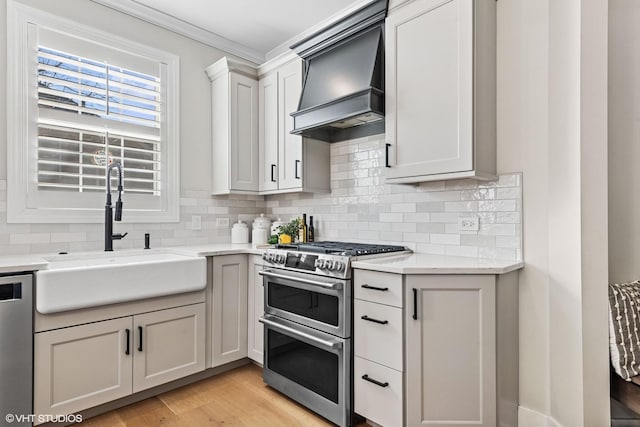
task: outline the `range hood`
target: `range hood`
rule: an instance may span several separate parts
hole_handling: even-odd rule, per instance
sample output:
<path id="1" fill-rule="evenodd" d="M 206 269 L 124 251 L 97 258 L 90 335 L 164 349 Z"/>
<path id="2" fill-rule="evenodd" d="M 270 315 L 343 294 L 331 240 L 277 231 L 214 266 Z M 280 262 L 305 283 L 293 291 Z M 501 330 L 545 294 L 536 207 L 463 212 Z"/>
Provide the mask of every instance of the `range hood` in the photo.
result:
<path id="1" fill-rule="evenodd" d="M 384 132 L 384 46 L 383 37 L 384 21 L 387 11 L 387 0 L 375 0 L 323 30 L 310 36 L 291 47 L 304 61 L 304 78 L 302 92 L 297 111 L 291 114 L 294 122 L 292 133 L 328 142 L 335 142 Z"/>

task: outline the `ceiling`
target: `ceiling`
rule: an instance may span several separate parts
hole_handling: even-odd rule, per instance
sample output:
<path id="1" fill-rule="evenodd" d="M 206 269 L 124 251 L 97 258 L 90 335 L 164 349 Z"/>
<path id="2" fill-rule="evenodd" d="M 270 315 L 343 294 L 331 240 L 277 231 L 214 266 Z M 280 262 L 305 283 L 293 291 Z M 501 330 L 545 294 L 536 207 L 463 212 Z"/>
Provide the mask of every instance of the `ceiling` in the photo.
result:
<path id="1" fill-rule="evenodd" d="M 347 10 L 353 10 L 368 1 L 362 0 L 235 0 L 227 1 L 213 0 L 93 0 L 105 5 L 203 41 L 210 40 L 210 44 L 230 51 L 254 62 L 260 62 L 273 56 L 286 48 L 293 37 L 303 33 L 309 33 L 319 26 L 335 20 Z"/>

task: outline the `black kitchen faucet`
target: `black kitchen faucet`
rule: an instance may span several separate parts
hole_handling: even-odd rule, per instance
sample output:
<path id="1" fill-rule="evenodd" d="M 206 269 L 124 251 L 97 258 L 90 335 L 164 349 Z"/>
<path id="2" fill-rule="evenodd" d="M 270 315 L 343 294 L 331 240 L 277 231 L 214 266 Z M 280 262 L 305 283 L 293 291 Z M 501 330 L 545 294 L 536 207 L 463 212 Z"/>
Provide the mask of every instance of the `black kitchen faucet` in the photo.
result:
<path id="1" fill-rule="evenodd" d="M 108 165 L 106 172 L 106 194 L 105 217 L 105 251 L 113 251 L 113 240 L 119 240 L 124 238 L 129 233 L 119 234 L 113 234 L 113 221 L 121 221 L 122 215 L 122 208 L 123 204 L 121 199 L 123 188 L 123 177 L 121 164 L 119 162 L 115 162 Z M 115 167 L 118 171 L 118 198 L 115 205 L 116 210 L 114 219 L 111 197 L 111 172 Z"/>

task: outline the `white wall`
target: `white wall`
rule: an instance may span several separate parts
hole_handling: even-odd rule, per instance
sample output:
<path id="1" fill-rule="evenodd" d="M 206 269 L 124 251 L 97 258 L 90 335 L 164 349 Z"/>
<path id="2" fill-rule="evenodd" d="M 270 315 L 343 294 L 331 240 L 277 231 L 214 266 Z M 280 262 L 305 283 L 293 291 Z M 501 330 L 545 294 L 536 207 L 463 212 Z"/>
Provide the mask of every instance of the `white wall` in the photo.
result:
<path id="1" fill-rule="evenodd" d="M 609 195 L 609 277 L 611 282 L 626 282 L 640 279 L 640 192 L 640 81 L 640 2 L 633 0 L 610 0 L 609 27 Z"/>
<path id="2" fill-rule="evenodd" d="M 606 298 L 607 247 L 606 234 L 606 0 L 589 2 L 540 0 L 498 1 L 498 167 L 501 172 L 523 170 L 524 259 L 526 265 L 520 276 L 520 426 L 604 426 L 609 424 Z"/>

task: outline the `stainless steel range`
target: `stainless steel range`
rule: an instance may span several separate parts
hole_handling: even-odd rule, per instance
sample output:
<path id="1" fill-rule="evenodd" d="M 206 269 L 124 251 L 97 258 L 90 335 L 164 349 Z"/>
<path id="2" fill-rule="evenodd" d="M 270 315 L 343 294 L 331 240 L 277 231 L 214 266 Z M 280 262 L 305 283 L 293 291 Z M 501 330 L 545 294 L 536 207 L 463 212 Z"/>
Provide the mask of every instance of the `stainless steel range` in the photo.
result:
<path id="1" fill-rule="evenodd" d="M 337 242 L 315 242 L 289 245 L 279 245 L 274 249 L 269 249 L 263 254 L 264 268 L 262 272 L 265 296 L 264 317 L 259 320 L 264 324 L 265 351 L 263 377 L 266 383 L 338 425 L 351 426 L 353 415 L 353 388 L 352 317 L 353 303 L 351 262 L 360 259 L 398 254 L 410 251 L 402 246 L 377 245 Z"/>

